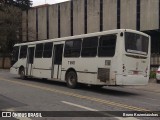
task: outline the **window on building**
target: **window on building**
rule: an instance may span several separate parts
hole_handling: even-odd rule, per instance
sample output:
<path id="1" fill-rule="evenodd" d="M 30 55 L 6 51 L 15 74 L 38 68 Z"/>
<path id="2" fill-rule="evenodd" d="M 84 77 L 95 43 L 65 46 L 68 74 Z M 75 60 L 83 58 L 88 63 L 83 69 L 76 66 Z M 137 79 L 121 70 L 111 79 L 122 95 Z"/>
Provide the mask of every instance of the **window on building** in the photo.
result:
<path id="1" fill-rule="evenodd" d="M 76 39 L 72 40 L 66 41 L 65 45 L 64 56 L 65 57 L 79 57 L 80 56 L 81 46 L 81 39 Z"/>
<path id="2" fill-rule="evenodd" d="M 117 29 L 120 29 L 121 25 L 120 27 L 121 19 L 120 20 L 121 17 L 121 13 L 120 15 L 121 11 L 121 1 L 119 0 L 117 0 Z"/>
<path id="3" fill-rule="evenodd" d="M 20 53 L 20 60 L 22 58 L 26 58 L 27 54 L 27 45 L 23 45 L 25 46 L 21 46 Z"/>
<path id="4" fill-rule="evenodd" d="M 87 37 L 89 38 L 84 38 L 82 46 L 82 51 L 81 56 L 84 57 L 95 57 L 97 54 L 97 49 L 98 41 L 98 37 Z"/>
<path id="5" fill-rule="evenodd" d="M 43 58 L 49 58 L 53 55 L 52 54 L 53 43 L 51 42 L 47 43 L 44 44 Z"/>
<path id="6" fill-rule="evenodd" d="M 116 35 L 104 35 L 106 36 L 101 36 L 99 41 L 98 54 L 99 57 L 113 57 L 115 53 L 116 41 L 116 37 L 117 39 Z"/>
<path id="7" fill-rule="evenodd" d="M 43 43 L 38 44 L 36 45 L 35 58 L 42 58 L 43 52 Z"/>

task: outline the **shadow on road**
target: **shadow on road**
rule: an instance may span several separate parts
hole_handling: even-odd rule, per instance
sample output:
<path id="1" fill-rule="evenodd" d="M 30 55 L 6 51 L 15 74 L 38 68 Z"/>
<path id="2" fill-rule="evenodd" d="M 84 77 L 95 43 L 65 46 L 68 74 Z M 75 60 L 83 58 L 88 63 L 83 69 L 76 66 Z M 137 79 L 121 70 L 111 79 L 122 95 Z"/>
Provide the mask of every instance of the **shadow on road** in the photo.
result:
<path id="1" fill-rule="evenodd" d="M 105 94 L 113 96 L 132 96 L 136 95 L 136 96 L 140 94 L 135 93 L 132 91 L 128 91 L 128 90 L 127 88 L 127 92 L 125 88 L 118 86 L 105 86 L 101 88 L 98 88 L 82 84 L 78 84 L 78 86 L 75 90 L 74 88 L 74 91 L 79 90 L 86 92 L 85 91 L 93 92 L 101 94 Z M 23 81 L 29 81 L 42 83 L 46 84 L 59 86 L 61 87 L 65 87 L 66 89 L 66 86 L 67 88 L 66 83 L 58 81 L 54 81 L 46 79 L 30 78 L 28 78 Z M 15 77 L 16 79 L 20 79 L 21 78 Z M 68 89 L 70 89 L 69 87 Z"/>

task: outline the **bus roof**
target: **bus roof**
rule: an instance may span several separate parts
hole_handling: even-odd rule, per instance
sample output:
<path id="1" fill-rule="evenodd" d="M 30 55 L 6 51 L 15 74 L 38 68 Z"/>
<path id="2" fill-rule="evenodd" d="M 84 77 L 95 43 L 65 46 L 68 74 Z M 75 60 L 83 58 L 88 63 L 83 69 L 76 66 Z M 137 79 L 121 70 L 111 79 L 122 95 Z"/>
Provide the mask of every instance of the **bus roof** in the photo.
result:
<path id="1" fill-rule="evenodd" d="M 51 39 L 43 40 L 29 42 L 19 43 L 15 44 L 14 46 L 26 45 L 30 45 L 39 43 L 52 42 L 62 41 L 74 39 L 82 38 L 96 36 L 108 34 L 116 34 L 120 32 L 125 32 L 126 31 L 135 33 L 145 35 L 143 36 L 149 37 L 150 37 L 150 36 L 142 32 L 134 30 L 128 29 L 114 29 L 116 30 L 111 30 L 99 32 L 84 34 L 79 35 L 64 37 Z"/>

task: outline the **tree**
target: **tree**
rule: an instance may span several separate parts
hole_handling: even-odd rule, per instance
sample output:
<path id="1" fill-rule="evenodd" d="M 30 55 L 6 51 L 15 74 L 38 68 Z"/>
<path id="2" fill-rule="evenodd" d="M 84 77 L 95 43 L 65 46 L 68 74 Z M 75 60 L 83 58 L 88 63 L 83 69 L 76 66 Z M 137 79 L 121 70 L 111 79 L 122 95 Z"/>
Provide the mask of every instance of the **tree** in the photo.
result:
<path id="1" fill-rule="evenodd" d="M 1 6 L 3 4 L 15 6 L 21 9 L 21 10 L 25 10 L 29 9 L 32 5 L 32 1 L 30 0 L 1 0 L 0 3 Z M 0 10 L 2 10 L 1 8 Z"/>
<path id="2" fill-rule="evenodd" d="M 3 12 L 0 12 L 0 40 L 1 52 L 6 53 L 10 52 L 12 51 L 12 47 L 14 43 L 18 42 L 18 38 L 17 34 L 21 28 L 21 10 L 19 8 L 12 6 L 4 5 Z"/>
<path id="3" fill-rule="evenodd" d="M 13 48 L 13 45 L 21 40 L 21 36 L 20 35 L 22 27 L 22 10 L 24 10 L 29 9 L 31 5 L 31 1 L 29 0 L 1 0 L 0 3 L 0 56 L 3 56 L 3 60 L 6 55 L 10 54 Z"/>
<path id="4" fill-rule="evenodd" d="M 33 3 L 29 0 L 0 0 L 0 50 L 1 52 L 3 48 L 3 51 L 9 52 L 11 51 L 10 46 L 16 42 L 18 41 L 18 36 L 20 33 L 22 18 L 21 14 L 21 10 L 24 10 L 29 9 L 32 4 Z M 8 47 L 6 46 L 7 44 L 8 46 Z"/>

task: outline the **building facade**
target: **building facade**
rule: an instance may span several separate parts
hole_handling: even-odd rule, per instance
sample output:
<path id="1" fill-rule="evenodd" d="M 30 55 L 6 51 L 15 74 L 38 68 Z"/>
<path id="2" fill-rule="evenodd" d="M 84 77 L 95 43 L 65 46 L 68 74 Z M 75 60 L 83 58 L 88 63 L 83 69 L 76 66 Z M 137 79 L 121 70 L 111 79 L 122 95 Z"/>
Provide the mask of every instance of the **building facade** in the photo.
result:
<path id="1" fill-rule="evenodd" d="M 160 63 L 160 0 L 72 0 L 66 2 L 50 5 L 46 5 L 39 7 L 32 8 L 27 11 L 23 11 L 22 16 L 22 33 L 24 42 L 29 41 L 41 40 L 50 39 L 69 36 L 84 34 L 95 32 L 124 28 L 125 29 L 132 29 L 142 31 L 152 36 L 152 44 L 151 49 L 152 47 L 151 67 L 156 68 Z"/>

